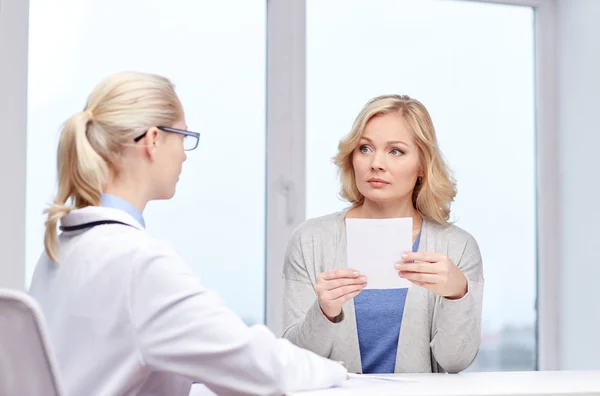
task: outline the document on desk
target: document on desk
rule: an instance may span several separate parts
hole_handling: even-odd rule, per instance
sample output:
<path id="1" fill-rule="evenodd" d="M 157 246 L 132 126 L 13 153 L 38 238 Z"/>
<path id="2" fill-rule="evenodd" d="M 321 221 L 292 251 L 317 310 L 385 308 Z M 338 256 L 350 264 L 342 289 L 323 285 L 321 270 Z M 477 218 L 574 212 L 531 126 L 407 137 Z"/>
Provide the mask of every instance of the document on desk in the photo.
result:
<path id="1" fill-rule="evenodd" d="M 339 388 L 348 389 L 368 389 L 372 390 L 378 388 L 385 387 L 389 387 L 395 384 L 403 382 L 406 383 L 415 383 L 416 381 L 408 379 L 405 379 L 397 375 L 389 375 L 353 374 L 349 373 L 349 379 L 340 385 Z"/>
<path id="2" fill-rule="evenodd" d="M 357 374 L 349 373 L 348 376 L 350 380 L 373 382 L 416 382 L 415 380 L 404 378 L 403 376 L 396 374 Z"/>
<path id="3" fill-rule="evenodd" d="M 348 218 L 346 222 L 347 248 L 347 262 L 348 268 L 355 269 L 368 278 L 366 289 L 394 289 L 411 287 L 411 282 L 398 276 L 398 272 L 394 267 L 395 263 L 401 261 L 401 255 L 406 251 L 412 251 L 412 218 L 368 219 L 362 219 Z"/>

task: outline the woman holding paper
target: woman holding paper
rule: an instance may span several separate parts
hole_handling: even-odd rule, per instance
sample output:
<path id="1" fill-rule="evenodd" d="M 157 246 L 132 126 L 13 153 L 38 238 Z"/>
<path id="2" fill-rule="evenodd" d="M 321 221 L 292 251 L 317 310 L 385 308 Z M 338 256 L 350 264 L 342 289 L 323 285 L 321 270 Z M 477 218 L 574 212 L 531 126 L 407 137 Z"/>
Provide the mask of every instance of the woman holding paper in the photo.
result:
<path id="1" fill-rule="evenodd" d="M 391 95 L 377 97 L 368 102 L 356 119 L 349 134 L 340 141 L 335 162 L 341 173 L 341 196 L 351 204 L 350 209 L 306 221 L 296 230 L 287 249 L 284 267 L 284 337 L 323 356 L 344 362 L 350 372 L 368 373 L 419 372 L 458 372 L 468 368 L 479 351 L 484 277 L 478 244 L 469 233 L 449 223 L 450 205 L 456 194 L 455 184 L 439 150 L 433 124 L 427 109 L 418 101 L 405 96 Z M 349 268 L 348 263 L 358 256 L 361 248 L 347 243 L 349 238 L 366 225 L 378 227 L 366 234 L 372 243 L 374 232 L 382 232 L 382 238 L 390 235 L 380 230 L 395 218 L 410 224 L 404 244 L 406 250 L 389 263 L 391 277 L 398 277 L 398 287 L 390 286 L 390 280 L 377 274 L 375 281 L 388 288 L 369 288 L 369 279 L 354 268 Z M 388 244 L 380 246 L 387 251 L 395 249 Z M 382 251 L 378 250 L 370 256 L 381 256 Z"/>

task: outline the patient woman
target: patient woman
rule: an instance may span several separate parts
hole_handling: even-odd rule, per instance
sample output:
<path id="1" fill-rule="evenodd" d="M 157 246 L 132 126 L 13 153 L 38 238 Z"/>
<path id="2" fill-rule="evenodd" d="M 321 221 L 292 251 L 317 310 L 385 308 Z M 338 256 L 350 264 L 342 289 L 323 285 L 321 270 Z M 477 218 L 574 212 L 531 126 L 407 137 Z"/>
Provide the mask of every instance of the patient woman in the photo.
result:
<path id="1" fill-rule="evenodd" d="M 349 371 L 358 373 L 447 372 L 456 373 L 469 367 L 479 351 L 483 287 L 484 283 L 481 257 L 477 242 L 469 233 L 449 223 L 450 205 L 456 194 L 455 184 L 439 150 L 433 124 L 427 109 L 418 101 L 407 96 L 392 95 L 377 97 L 368 102 L 356 119 L 350 133 L 340 141 L 335 162 L 339 169 L 341 180 L 341 196 L 351 204 L 347 210 L 306 221 L 296 230 L 287 249 L 284 267 L 284 337 L 301 347 L 311 350 L 325 357 L 344 362 Z M 369 280 L 346 265 L 345 218 L 379 219 L 413 217 L 413 249 L 399 257 L 395 267 L 399 277 L 409 280 L 413 287 L 401 289 L 365 289 Z"/>

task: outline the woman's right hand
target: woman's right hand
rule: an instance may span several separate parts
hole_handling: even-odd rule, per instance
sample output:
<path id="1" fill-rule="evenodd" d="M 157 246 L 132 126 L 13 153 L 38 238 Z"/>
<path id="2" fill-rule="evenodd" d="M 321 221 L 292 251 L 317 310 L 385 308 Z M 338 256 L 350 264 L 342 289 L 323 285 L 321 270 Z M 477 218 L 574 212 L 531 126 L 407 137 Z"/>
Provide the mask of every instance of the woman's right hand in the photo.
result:
<path id="1" fill-rule="evenodd" d="M 337 316 L 341 314 L 343 304 L 350 300 L 360 293 L 367 284 L 367 279 L 357 271 L 349 269 L 342 269 L 338 270 L 333 270 L 322 273 L 317 277 L 316 288 L 319 304 L 323 313 L 329 320 L 333 322 Z"/>

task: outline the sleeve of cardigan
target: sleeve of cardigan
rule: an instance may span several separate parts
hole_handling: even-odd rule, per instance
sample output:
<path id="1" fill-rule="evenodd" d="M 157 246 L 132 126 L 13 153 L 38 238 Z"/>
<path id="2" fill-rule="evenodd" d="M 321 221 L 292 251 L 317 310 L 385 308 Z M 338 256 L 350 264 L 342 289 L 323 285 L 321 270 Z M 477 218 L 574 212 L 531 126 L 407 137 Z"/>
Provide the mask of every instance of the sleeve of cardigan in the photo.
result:
<path id="1" fill-rule="evenodd" d="M 314 268 L 315 264 L 311 261 L 313 257 L 311 245 L 308 243 L 303 246 L 300 231 L 296 230 L 286 250 L 283 272 L 283 325 L 284 329 L 283 336 L 298 346 L 307 349 L 324 357 L 329 357 L 337 328 L 344 319 L 343 312 L 332 322 L 324 315 L 320 307 L 315 289 L 315 281 L 310 278 L 308 268 Z"/>
<path id="2" fill-rule="evenodd" d="M 431 346 L 435 360 L 444 372 L 457 373 L 469 367 L 475 359 L 479 350 L 481 338 L 482 305 L 484 282 L 481 254 L 477 242 L 470 234 L 461 257 L 457 264 L 458 268 L 464 273 L 468 281 L 468 290 L 466 295 L 457 300 L 450 300 L 443 297 L 437 297 L 432 329 L 432 337 Z"/>

